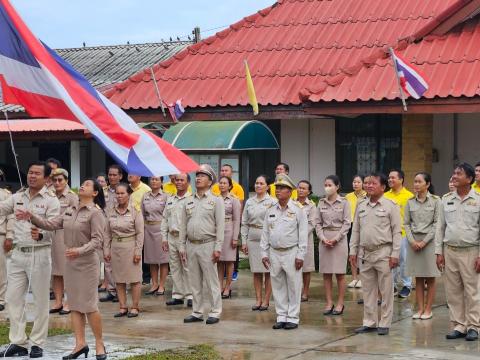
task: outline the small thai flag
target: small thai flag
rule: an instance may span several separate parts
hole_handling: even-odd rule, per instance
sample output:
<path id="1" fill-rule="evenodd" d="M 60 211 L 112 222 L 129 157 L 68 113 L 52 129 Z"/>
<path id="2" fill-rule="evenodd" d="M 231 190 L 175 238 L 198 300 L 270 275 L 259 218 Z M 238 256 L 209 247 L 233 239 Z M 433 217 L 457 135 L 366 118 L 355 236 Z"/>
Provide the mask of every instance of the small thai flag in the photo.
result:
<path id="1" fill-rule="evenodd" d="M 424 93 L 428 90 L 429 86 L 427 82 L 424 77 L 420 75 L 419 71 L 415 69 L 399 56 L 391 49 L 392 58 L 395 63 L 395 67 L 400 84 L 401 87 L 405 94 L 417 99 L 421 98 Z"/>
<path id="2" fill-rule="evenodd" d="M 182 106 L 181 99 L 180 99 L 175 102 L 175 104 L 166 104 L 164 101 L 164 104 L 168 109 L 174 123 L 177 123 L 180 118 L 184 115 L 185 111 L 184 107 Z"/>

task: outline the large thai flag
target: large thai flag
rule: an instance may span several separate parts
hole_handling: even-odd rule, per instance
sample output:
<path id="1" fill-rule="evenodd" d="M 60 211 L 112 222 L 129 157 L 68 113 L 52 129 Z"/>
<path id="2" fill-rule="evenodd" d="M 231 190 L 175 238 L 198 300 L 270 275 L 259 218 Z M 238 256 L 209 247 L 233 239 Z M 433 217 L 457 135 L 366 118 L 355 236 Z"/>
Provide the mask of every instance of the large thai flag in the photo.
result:
<path id="1" fill-rule="evenodd" d="M 396 64 L 397 75 L 400 81 L 400 85 L 407 96 L 409 95 L 416 99 L 421 98 L 424 93 L 428 90 L 429 86 L 427 82 L 424 77 L 420 75 L 419 71 L 415 69 L 405 61 L 392 50 L 392 57 Z"/>
<path id="2" fill-rule="evenodd" d="M 139 127 L 127 114 L 92 87 L 85 78 L 76 71 L 53 51 L 35 37 L 16 12 L 8 0 L 0 0 L 0 79 L 5 103 L 22 105 L 31 117 L 60 118 L 82 123 L 96 139 L 128 172 L 143 176 L 157 176 L 194 171 L 199 166 L 186 155 L 161 139 Z"/>

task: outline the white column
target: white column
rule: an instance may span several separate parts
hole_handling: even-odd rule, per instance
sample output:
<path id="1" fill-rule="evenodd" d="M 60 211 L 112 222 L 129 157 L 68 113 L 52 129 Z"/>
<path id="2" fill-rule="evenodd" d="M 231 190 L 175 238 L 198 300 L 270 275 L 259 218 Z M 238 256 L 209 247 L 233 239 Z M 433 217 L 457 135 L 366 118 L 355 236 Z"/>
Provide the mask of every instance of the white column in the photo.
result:
<path id="1" fill-rule="evenodd" d="M 70 165 L 71 163 L 70 175 L 71 187 L 73 188 L 77 188 L 77 190 L 80 186 L 80 141 L 71 141 L 70 144 Z"/>

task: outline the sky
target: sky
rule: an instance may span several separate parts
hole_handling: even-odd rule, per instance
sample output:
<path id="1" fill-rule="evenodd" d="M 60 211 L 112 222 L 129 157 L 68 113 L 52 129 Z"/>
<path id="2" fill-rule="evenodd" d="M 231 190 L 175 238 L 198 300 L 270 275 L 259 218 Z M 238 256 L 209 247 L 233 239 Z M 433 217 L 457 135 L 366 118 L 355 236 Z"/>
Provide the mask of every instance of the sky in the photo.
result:
<path id="1" fill-rule="evenodd" d="M 174 1 L 156 0 L 21 0 L 10 0 L 20 15 L 36 36 L 52 48 L 81 47 L 84 41 L 87 46 L 124 44 L 128 42 L 133 43 L 158 42 L 162 39 L 167 40 L 171 37 L 186 40 L 195 26 L 200 26 L 203 38 L 209 36 L 222 29 L 203 31 L 226 26 L 273 4 L 276 0 L 178 0 Z"/>

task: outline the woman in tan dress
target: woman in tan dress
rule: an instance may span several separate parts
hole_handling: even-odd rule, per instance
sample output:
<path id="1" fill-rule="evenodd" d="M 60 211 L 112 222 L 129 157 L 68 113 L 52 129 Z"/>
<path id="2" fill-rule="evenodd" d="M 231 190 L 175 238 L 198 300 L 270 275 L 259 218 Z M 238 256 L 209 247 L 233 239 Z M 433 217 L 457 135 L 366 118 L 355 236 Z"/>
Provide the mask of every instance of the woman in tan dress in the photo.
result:
<path id="1" fill-rule="evenodd" d="M 230 192 L 233 187 L 232 179 L 226 176 L 223 176 L 218 179 L 219 189 L 225 205 L 225 223 L 224 240 L 220 257 L 220 259 L 217 265 L 218 271 L 219 281 L 221 285 L 222 293 L 222 299 L 226 299 L 231 297 L 231 286 L 234 267 L 235 262 L 240 228 L 241 208 L 240 201 L 233 195 Z M 224 275 L 226 272 L 226 278 L 224 282 Z"/>
<path id="2" fill-rule="evenodd" d="M 339 196 L 340 182 L 338 176 L 334 175 L 329 175 L 324 182 L 326 198 L 321 199 L 318 204 L 316 232 L 320 240 L 319 247 L 319 272 L 323 274 L 325 292 L 326 296 L 326 305 L 323 315 L 339 315 L 343 314 L 344 307 L 345 283 L 345 277 L 348 255 L 347 234 L 351 225 L 351 217 L 350 206 L 347 200 Z M 333 302 L 333 273 L 337 277 L 338 297 L 336 307 Z"/>
<path id="3" fill-rule="evenodd" d="M 268 310 L 270 297 L 272 292 L 270 276 L 269 272 L 264 266 L 261 260 L 261 255 L 260 242 L 265 216 L 267 209 L 276 204 L 277 200 L 271 197 L 268 193 L 268 179 L 266 175 L 260 175 L 256 180 L 255 187 L 256 196 L 248 199 L 245 204 L 242 216 L 241 231 L 242 251 L 249 256 L 250 271 L 253 273 L 254 285 L 256 297 L 256 303 L 252 308 L 253 311 L 263 311 Z M 262 299 L 262 290 L 263 282 L 265 287 L 264 296 Z"/>
<path id="4" fill-rule="evenodd" d="M 417 174 L 414 179 L 414 191 L 416 196 L 408 201 L 405 207 L 404 223 L 406 236 L 410 246 L 407 249 L 407 259 L 406 270 L 407 276 L 412 276 L 416 278 L 416 296 L 418 311 L 413 315 L 413 319 L 419 319 L 426 320 L 432 318 L 432 307 L 435 295 L 435 278 L 441 276 L 436 265 L 435 245 L 434 240 L 441 203 L 440 198 L 432 194 L 433 190 L 430 174 L 422 172 Z M 425 302 L 424 292 L 425 284 L 427 285 L 427 297 Z"/>
<path id="5" fill-rule="evenodd" d="M 123 183 L 116 186 L 116 195 L 117 203 L 113 209 L 109 209 L 107 215 L 107 233 L 105 239 L 104 254 L 106 262 L 111 262 L 112 268 L 113 279 L 116 284 L 117 294 L 119 301 L 120 311 L 114 317 L 120 317 L 127 316 L 130 318 L 137 317 L 139 313 L 139 303 L 141 294 L 142 266 L 141 262 L 144 239 L 144 221 L 140 212 L 135 209 L 134 205 L 130 203 L 130 185 Z M 132 308 L 128 311 L 126 290 L 127 284 L 130 284 L 132 296 Z"/>
<path id="6" fill-rule="evenodd" d="M 78 205 L 71 206 L 60 215 L 50 220 L 44 219 L 27 212 L 17 212 L 17 218 L 23 220 L 31 219 L 32 224 L 42 229 L 50 231 L 64 229 L 65 255 L 66 259 L 64 276 L 66 291 L 69 303 L 73 328 L 75 335 L 75 348 L 71 354 L 62 358 L 65 360 L 74 359 L 83 354 L 87 357 L 89 350 L 85 337 L 86 317 L 95 337 L 97 360 L 103 360 L 107 358 L 102 336 L 102 322 L 100 313 L 98 309 L 98 299 L 97 290 L 99 274 L 99 261 L 97 249 L 101 248 L 106 226 L 106 220 L 103 211 L 105 204 L 102 188 L 95 180 L 91 179 L 83 182 L 79 190 L 80 201 Z"/>
<path id="7" fill-rule="evenodd" d="M 67 301 L 63 302 L 64 292 L 65 255 L 64 229 L 59 229 L 54 232 L 54 238 L 51 245 L 52 263 L 52 286 L 55 298 L 55 302 L 53 306 L 50 310 L 50 313 L 58 313 L 61 315 L 65 315 L 70 313 L 68 306 Z M 78 196 L 68 187 L 68 172 L 64 169 L 59 168 L 52 171 L 51 178 L 53 187 L 61 206 L 61 215 L 67 209 L 78 204 Z"/>
<path id="8" fill-rule="evenodd" d="M 297 201 L 307 214 L 308 222 L 308 238 L 307 251 L 302 269 L 303 275 L 303 287 L 301 301 L 303 302 L 308 301 L 311 273 L 315 271 L 314 246 L 314 233 L 316 222 L 317 212 L 315 203 L 308 198 L 312 193 L 312 186 L 310 182 L 306 180 L 301 180 L 297 186 Z"/>
<path id="9" fill-rule="evenodd" d="M 144 247 L 144 263 L 150 265 L 150 271 L 152 282 L 150 290 L 144 293 L 147 295 L 164 295 L 165 289 L 165 284 L 169 269 L 169 254 L 162 247 L 161 223 L 163 219 L 163 213 L 167 200 L 167 195 L 162 190 L 162 177 L 150 177 L 149 184 L 152 191 L 145 194 L 143 198 L 141 208 L 145 224 Z"/>

